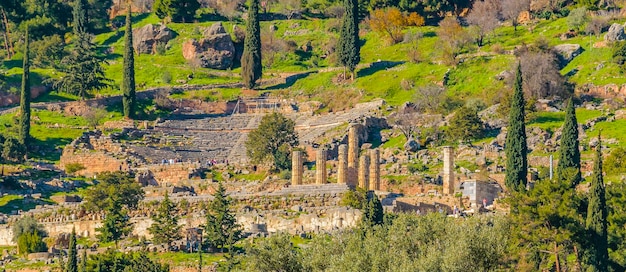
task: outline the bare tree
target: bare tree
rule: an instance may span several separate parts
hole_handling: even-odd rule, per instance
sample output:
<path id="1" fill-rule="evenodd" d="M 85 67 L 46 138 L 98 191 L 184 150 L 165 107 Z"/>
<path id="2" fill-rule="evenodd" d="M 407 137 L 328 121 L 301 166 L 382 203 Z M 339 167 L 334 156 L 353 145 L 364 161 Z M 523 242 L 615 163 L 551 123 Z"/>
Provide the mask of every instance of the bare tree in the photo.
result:
<path id="1" fill-rule="evenodd" d="M 282 0 L 278 2 L 278 7 L 281 13 L 285 15 L 290 20 L 293 16 L 301 13 L 302 9 L 302 4 L 301 0 Z"/>
<path id="2" fill-rule="evenodd" d="M 400 130 L 407 140 L 414 139 L 421 134 L 421 128 L 429 127 L 427 128 L 435 127 L 442 119 L 442 115 L 436 114 L 423 114 L 418 112 L 412 111 L 404 111 L 400 110 L 400 111 L 393 113 L 387 118 L 394 128 Z"/>
<path id="3" fill-rule="evenodd" d="M 464 47 L 470 43 L 471 39 L 469 36 L 467 31 L 462 28 L 458 21 L 456 17 L 446 17 L 440 22 L 439 27 L 437 31 L 437 35 L 440 39 L 441 45 L 441 50 L 443 54 L 444 61 L 450 64 L 456 64 L 455 58 Z"/>
<path id="4" fill-rule="evenodd" d="M 476 27 L 476 41 L 478 46 L 482 46 L 484 37 L 491 32 L 496 29 L 500 22 L 499 18 L 501 11 L 501 5 L 500 0 L 486 0 L 475 2 L 471 11 L 466 18 L 469 24 Z"/>
<path id="5" fill-rule="evenodd" d="M 558 59 L 553 52 L 549 51 L 540 52 L 526 51 L 524 52 L 520 52 L 519 56 L 521 64 L 523 80 L 523 88 L 527 95 L 538 99 L 556 95 L 562 96 L 567 95 L 568 85 L 565 78 L 560 73 L 559 64 Z"/>
<path id="6" fill-rule="evenodd" d="M 502 15 L 505 20 L 511 20 L 513 26 L 515 31 L 519 23 L 518 18 L 521 12 L 530 10 L 530 0 L 502 0 Z"/>
<path id="7" fill-rule="evenodd" d="M 442 103 L 445 99 L 445 89 L 442 87 L 434 85 L 429 85 L 427 86 L 419 87 L 416 91 L 413 98 L 413 102 L 415 106 L 416 111 L 424 113 L 425 112 L 430 112 L 430 113 L 438 111 Z"/>
<path id="8" fill-rule="evenodd" d="M 591 18 L 591 20 L 587 24 L 585 28 L 585 32 L 589 34 L 594 34 L 597 38 L 601 34 L 604 29 L 604 28 L 608 27 L 608 22 L 609 22 L 608 18 L 607 18 L 603 16 L 595 16 Z"/>
<path id="9" fill-rule="evenodd" d="M 100 123 L 103 119 L 105 119 L 108 112 L 101 106 L 97 106 L 95 107 L 89 107 L 89 109 L 83 113 L 83 117 L 87 122 L 89 126 L 95 129 Z"/>
<path id="10" fill-rule="evenodd" d="M 214 9 L 218 14 L 228 18 L 230 20 L 232 20 L 240 15 L 243 7 L 245 3 L 245 0 L 202 0 L 199 1 L 202 6 Z"/>

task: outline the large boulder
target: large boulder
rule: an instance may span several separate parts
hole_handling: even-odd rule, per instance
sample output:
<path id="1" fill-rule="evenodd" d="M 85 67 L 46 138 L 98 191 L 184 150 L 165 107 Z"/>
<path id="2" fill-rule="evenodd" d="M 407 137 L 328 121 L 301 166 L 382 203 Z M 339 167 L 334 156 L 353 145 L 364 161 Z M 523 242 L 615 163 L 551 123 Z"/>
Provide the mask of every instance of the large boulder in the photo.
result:
<path id="1" fill-rule="evenodd" d="M 154 53 L 157 44 L 165 44 L 175 37 L 175 32 L 163 25 L 157 25 L 149 24 L 141 28 L 133 29 L 133 46 L 135 51 L 140 54 L 150 54 Z"/>
<path id="2" fill-rule="evenodd" d="M 612 24 L 604 38 L 606 42 L 607 41 L 619 41 L 626 40 L 626 35 L 624 31 L 624 26 L 619 24 Z"/>
<path id="3" fill-rule="evenodd" d="M 230 68 L 232 66 L 235 55 L 235 49 L 233 41 L 220 22 L 214 24 L 204 32 L 204 38 L 197 40 L 192 39 L 184 43 L 182 49 L 184 58 L 204 68 L 221 69 L 221 70 Z"/>
<path id="4" fill-rule="evenodd" d="M 554 49 L 558 56 L 561 63 L 560 63 L 562 67 L 566 66 L 566 65 L 583 52 L 583 48 L 578 44 L 562 44 L 555 46 Z"/>

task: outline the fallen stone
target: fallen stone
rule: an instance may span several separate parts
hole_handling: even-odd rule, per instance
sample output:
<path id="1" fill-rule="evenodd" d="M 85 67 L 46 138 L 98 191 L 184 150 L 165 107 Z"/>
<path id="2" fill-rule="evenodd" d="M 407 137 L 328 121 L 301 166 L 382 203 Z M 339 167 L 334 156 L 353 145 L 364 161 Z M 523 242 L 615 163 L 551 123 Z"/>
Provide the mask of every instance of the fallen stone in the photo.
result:
<path id="1" fill-rule="evenodd" d="M 566 65 L 583 52 L 583 48 L 578 44 L 561 44 L 554 47 L 554 50 L 557 54 L 561 63 L 560 63 L 562 67 L 566 66 Z"/>
<path id="2" fill-rule="evenodd" d="M 603 40 L 611 42 L 616 41 L 621 41 L 626 39 L 626 35 L 624 31 L 624 26 L 619 24 L 612 24 L 609 29 L 607 33 L 605 35 Z"/>
<path id="3" fill-rule="evenodd" d="M 231 67 L 235 56 L 235 48 L 232 40 L 229 34 L 225 30 L 220 21 L 212 25 L 204 34 L 204 38 L 197 41 L 193 39 L 188 41 L 183 44 L 183 57 L 187 60 L 194 62 L 201 67 L 206 68 L 219 69 L 223 70 Z"/>
<path id="4" fill-rule="evenodd" d="M 133 30 L 133 46 L 136 52 L 140 54 L 150 54 L 154 53 L 157 44 L 165 44 L 175 37 L 175 32 L 163 25 L 157 25 L 149 24 L 143 27 Z"/>

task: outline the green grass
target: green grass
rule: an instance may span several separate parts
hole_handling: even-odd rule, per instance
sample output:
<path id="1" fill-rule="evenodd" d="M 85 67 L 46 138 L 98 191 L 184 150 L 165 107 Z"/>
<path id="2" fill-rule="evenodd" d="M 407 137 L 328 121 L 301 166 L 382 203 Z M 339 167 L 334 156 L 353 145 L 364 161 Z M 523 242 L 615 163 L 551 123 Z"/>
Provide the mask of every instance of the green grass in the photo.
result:
<path id="1" fill-rule="evenodd" d="M 565 112 L 538 112 L 533 114 L 531 121 L 529 123 L 529 127 L 538 127 L 544 130 L 554 131 L 562 126 L 565 116 Z M 595 110 L 590 110 L 579 108 L 576 112 L 578 123 L 583 123 L 591 119 L 601 116 L 602 112 Z"/>
<path id="2" fill-rule="evenodd" d="M 406 138 L 402 133 L 401 135 L 394 137 L 391 138 L 381 146 L 382 148 L 386 149 L 393 148 L 397 148 L 402 149 L 404 145 L 406 142 Z"/>
<path id="3" fill-rule="evenodd" d="M 0 213 L 11 214 L 12 211 L 19 210 L 26 211 L 35 208 L 36 204 L 32 202 L 26 203 L 24 201 L 24 197 L 16 195 L 8 195 L 0 197 Z"/>

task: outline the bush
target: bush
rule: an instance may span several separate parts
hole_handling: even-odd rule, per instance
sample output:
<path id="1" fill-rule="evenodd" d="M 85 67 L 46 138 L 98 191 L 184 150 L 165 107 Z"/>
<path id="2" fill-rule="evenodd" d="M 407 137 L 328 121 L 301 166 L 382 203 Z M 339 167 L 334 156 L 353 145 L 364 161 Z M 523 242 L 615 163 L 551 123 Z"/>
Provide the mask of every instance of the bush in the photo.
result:
<path id="1" fill-rule="evenodd" d="M 157 54 L 162 56 L 165 55 L 166 51 L 167 51 L 167 47 L 166 43 L 165 43 L 160 42 L 156 44 L 155 49 L 155 50 Z"/>
<path id="2" fill-rule="evenodd" d="M 366 190 L 362 188 L 356 188 L 356 190 L 350 190 L 345 193 L 342 197 L 341 201 L 341 205 L 351 207 L 357 209 L 361 209 L 364 207 L 367 200 Z"/>
<path id="3" fill-rule="evenodd" d="M 424 18 L 415 13 L 408 14 L 410 16 L 405 16 L 399 9 L 392 7 L 393 8 L 381 9 L 377 9 L 373 11 L 369 20 L 369 25 L 373 31 L 377 32 L 381 36 L 385 36 L 390 44 L 400 43 L 404 37 L 402 32 L 406 26 L 420 26 L 424 24 Z"/>
<path id="4" fill-rule="evenodd" d="M 24 161 L 24 158 L 26 154 L 26 149 L 24 145 L 19 142 L 16 138 L 10 137 L 5 140 L 3 146 L 2 153 L 2 157 L 4 161 L 19 163 Z"/>
<path id="5" fill-rule="evenodd" d="M 24 254 L 40 252 L 47 252 L 47 247 L 39 233 L 35 231 L 36 232 L 30 233 L 24 233 L 18 237 L 17 245 L 18 243 L 19 254 Z"/>
<path id="6" fill-rule="evenodd" d="M 567 23 L 570 28 L 573 29 L 577 30 L 586 23 L 588 17 L 587 16 L 587 10 L 585 7 L 581 7 L 575 9 L 570 12 L 567 18 Z"/>
<path id="7" fill-rule="evenodd" d="M 80 163 L 70 163 L 65 166 L 65 169 L 66 173 L 71 174 L 73 174 L 79 171 L 86 169 L 84 165 Z"/>
<path id="8" fill-rule="evenodd" d="M 172 76 L 169 71 L 164 71 L 162 75 L 162 79 L 163 83 L 170 84 L 172 80 Z"/>
<path id="9" fill-rule="evenodd" d="M 418 173 L 419 172 L 423 172 L 429 169 L 428 168 L 428 167 L 420 162 L 416 163 L 411 163 L 407 165 L 407 170 L 412 174 Z"/>
<path id="10" fill-rule="evenodd" d="M 626 149 L 622 147 L 617 147 L 619 148 L 614 149 L 606 159 L 604 163 L 604 169 L 607 174 L 617 174 L 626 172 Z"/>

